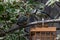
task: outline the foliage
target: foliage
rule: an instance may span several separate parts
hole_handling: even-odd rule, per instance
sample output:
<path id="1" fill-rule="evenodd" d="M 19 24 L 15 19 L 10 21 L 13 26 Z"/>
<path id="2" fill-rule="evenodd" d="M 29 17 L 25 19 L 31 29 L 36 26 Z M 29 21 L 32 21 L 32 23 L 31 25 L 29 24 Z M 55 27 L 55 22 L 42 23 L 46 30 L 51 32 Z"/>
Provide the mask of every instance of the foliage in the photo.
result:
<path id="1" fill-rule="evenodd" d="M 10 29 L 13 24 L 16 23 L 19 13 L 20 9 L 21 8 L 17 6 L 20 6 L 19 2 L 18 5 L 15 1 L 13 4 L 7 2 L 7 3 L 0 2 L 0 23 L 3 24 L 1 28 L 5 30 L 6 30 Z M 19 40 L 20 37 L 16 37 L 18 36 L 20 32 L 18 30 L 17 34 L 13 33 L 14 34 L 7 34 L 7 35 L 4 40 L 17 40 L 18 39 Z M 18 9 L 19 9 L 19 10 L 18 11 Z"/>
<path id="2" fill-rule="evenodd" d="M 18 18 L 18 16 L 21 16 L 26 14 L 27 13 L 31 13 L 31 12 L 35 7 L 34 8 L 35 4 L 34 6 L 35 1 L 33 4 L 30 2 L 29 1 L 25 3 L 24 1 L 20 2 L 15 2 L 15 1 L 11 3 L 7 2 L 8 3 L 0 2 L 0 23 L 3 24 L 1 28 L 5 30 L 6 30 L 10 29 L 13 24 L 15 24 Z M 12 34 L 9 33 L 8 35 L 7 33 L 4 40 L 21 40 L 25 37 L 21 36 L 20 38 L 21 33 L 22 34 L 24 33 L 20 30 L 19 29 L 16 33 L 16 31 Z M 25 40 L 25 39 L 24 38 L 24 40 Z"/>

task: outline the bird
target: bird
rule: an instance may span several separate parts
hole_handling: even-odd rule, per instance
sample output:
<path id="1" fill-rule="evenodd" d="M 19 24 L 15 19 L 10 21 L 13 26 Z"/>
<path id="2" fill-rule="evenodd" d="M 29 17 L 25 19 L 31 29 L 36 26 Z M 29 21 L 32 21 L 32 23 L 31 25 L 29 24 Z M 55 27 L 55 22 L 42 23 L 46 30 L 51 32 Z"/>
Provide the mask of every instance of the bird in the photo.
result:
<path id="1" fill-rule="evenodd" d="M 22 17 L 18 18 L 17 23 L 17 25 L 22 26 L 20 25 L 25 25 L 27 22 L 28 18 L 25 16 L 20 16 Z"/>

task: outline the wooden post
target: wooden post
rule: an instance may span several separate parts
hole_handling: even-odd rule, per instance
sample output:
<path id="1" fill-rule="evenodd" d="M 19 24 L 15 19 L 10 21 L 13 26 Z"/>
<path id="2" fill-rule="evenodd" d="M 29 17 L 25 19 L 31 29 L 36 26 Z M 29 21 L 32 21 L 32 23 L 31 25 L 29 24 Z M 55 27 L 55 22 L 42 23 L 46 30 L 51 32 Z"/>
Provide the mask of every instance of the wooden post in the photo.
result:
<path id="1" fill-rule="evenodd" d="M 50 40 L 52 39 L 51 36 L 51 31 L 50 34 Z"/>
<path id="2" fill-rule="evenodd" d="M 35 34 L 35 39 L 33 40 L 36 40 L 36 31 Z"/>
<path id="3" fill-rule="evenodd" d="M 29 40 L 33 39 L 31 37 L 31 30 L 30 33 L 30 39 Z"/>
<path id="4" fill-rule="evenodd" d="M 46 31 L 45 33 L 45 40 L 46 38 Z"/>

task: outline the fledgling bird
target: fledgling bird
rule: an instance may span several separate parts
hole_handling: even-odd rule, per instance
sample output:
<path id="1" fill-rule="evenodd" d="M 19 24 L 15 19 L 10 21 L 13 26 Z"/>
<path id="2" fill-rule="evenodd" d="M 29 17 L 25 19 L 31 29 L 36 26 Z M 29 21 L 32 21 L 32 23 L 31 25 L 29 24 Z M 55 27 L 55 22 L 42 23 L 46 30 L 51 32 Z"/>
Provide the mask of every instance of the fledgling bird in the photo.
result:
<path id="1" fill-rule="evenodd" d="M 25 16 L 21 16 L 17 21 L 17 25 L 22 26 L 27 24 L 27 19 L 29 19 Z"/>

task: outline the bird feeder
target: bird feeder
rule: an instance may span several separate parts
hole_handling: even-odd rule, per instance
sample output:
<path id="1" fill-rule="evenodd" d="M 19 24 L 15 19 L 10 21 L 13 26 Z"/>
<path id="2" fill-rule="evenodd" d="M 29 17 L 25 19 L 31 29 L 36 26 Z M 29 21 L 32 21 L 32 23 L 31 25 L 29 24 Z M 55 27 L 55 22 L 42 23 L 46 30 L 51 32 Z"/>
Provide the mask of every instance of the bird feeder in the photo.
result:
<path id="1" fill-rule="evenodd" d="M 52 26 L 50 26 L 52 27 L 48 26 L 48 23 L 44 23 L 44 21 L 42 20 L 43 23 L 38 24 L 40 23 L 38 23 L 34 26 L 36 27 L 31 27 L 30 32 L 30 40 L 56 40 L 56 27 Z"/>

